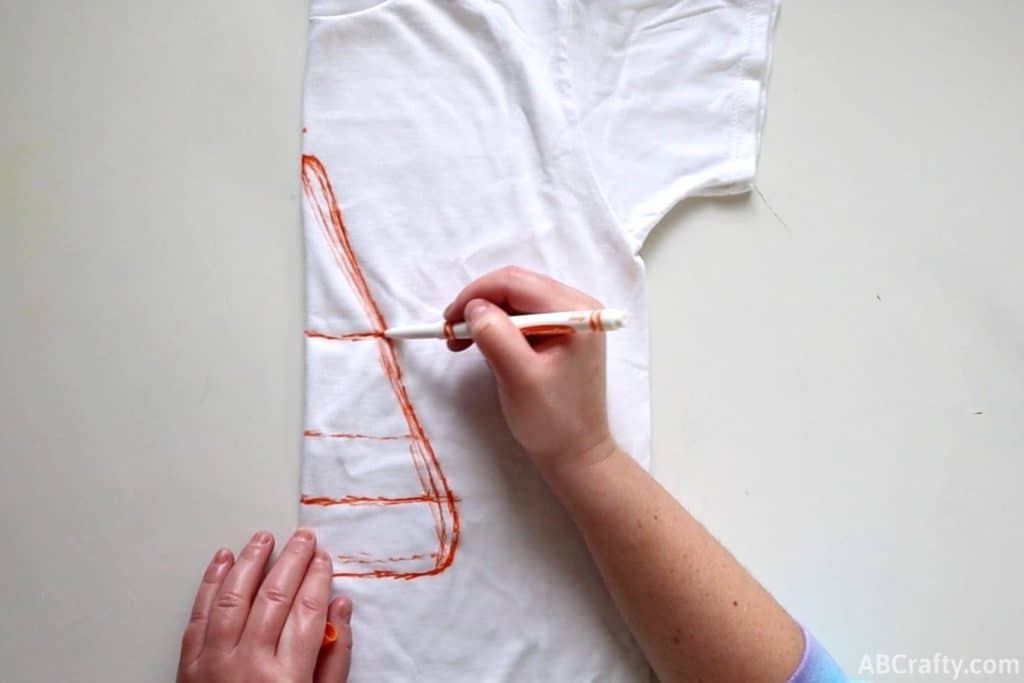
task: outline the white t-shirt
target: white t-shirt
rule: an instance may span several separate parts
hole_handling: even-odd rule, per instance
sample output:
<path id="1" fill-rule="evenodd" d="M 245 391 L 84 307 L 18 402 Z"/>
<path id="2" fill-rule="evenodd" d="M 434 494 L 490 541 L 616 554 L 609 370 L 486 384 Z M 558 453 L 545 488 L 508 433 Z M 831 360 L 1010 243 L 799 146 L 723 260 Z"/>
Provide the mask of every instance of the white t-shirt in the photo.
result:
<path id="1" fill-rule="evenodd" d="M 649 464 L 648 351 L 641 244 L 653 225 L 679 200 L 690 195 L 745 191 L 754 176 L 776 0 L 311 0 L 302 168 L 307 249 L 307 391 L 300 523 L 313 527 L 335 560 L 335 590 L 352 596 L 355 606 L 352 681 L 647 681 L 647 664 L 616 611 L 576 531 L 519 450 L 503 424 L 490 374 L 476 350 L 452 355 L 441 341 L 388 343 L 379 334 L 386 326 L 439 320 L 443 308 L 470 279 L 509 263 L 548 273 L 630 314 L 630 327 L 608 335 L 609 407 L 614 435 L 643 465 Z"/>

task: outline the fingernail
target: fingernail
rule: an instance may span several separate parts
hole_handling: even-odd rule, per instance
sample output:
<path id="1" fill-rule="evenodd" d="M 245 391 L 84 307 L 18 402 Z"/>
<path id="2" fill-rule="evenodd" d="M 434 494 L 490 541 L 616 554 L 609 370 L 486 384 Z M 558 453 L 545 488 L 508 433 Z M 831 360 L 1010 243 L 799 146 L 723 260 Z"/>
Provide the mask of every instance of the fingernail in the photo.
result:
<path id="1" fill-rule="evenodd" d="M 316 552 L 314 560 L 322 564 L 330 564 L 331 560 L 328 554 L 325 550 L 321 549 Z"/>
<path id="2" fill-rule="evenodd" d="M 348 597 L 342 598 L 338 608 L 338 615 L 346 624 L 350 621 L 353 609 L 353 603 Z"/>
<path id="3" fill-rule="evenodd" d="M 465 317 L 468 322 L 472 323 L 487 310 L 487 304 L 480 300 L 473 300 L 467 304 L 465 311 Z"/>
<path id="4" fill-rule="evenodd" d="M 230 556 L 230 551 L 223 549 L 219 549 L 215 554 L 212 560 L 205 571 L 204 579 L 210 581 L 219 579 L 220 575 L 226 570 L 227 562 Z"/>
<path id="5" fill-rule="evenodd" d="M 315 541 L 315 536 L 311 530 L 304 528 L 300 528 L 294 532 L 293 539 L 302 542 L 311 542 Z"/>
<path id="6" fill-rule="evenodd" d="M 251 543 L 258 544 L 264 544 L 269 543 L 271 539 L 271 535 L 265 531 L 261 531 L 254 534 L 251 540 Z"/>

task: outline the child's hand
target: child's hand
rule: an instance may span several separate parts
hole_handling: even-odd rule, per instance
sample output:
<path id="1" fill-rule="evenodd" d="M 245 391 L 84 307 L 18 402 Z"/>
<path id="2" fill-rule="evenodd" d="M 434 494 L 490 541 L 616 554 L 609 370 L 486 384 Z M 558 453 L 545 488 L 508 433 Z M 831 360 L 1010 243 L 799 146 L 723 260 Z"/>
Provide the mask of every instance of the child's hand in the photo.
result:
<path id="1" fill-rule="evenodd" d="M 189 622 L 183 636 L 177 679 L 179 683 L 288 682 L 340 683 L 347 680 L 352 639 L 350 627 L 351 603 L 342 597 L 330 602 L 331 561 L 325 551 L 316 549 L 315 537 L 307 530 L 301 529 L 294 534 L 265 578 L 264 572 L 274 545 L 274 538 L 267 532 L 258 532 L 240 552 L 237 561 L 226 548 L 218 551 L 207 568 L 197 593 Z M 321 649 L 327 620 L 337 629 L 338 641 Z"/>
<path id="2" fill-rule="evenodd" d="M 585 294 L 547 277 L 515 267 L 509 267 L 485 275 L 469 284 L 444 312 L 448 322 L 467 321 L 474 341 L 448 341 L 449 347 L 457 352 L 475 343 L 488 362 L 496 378 L 502 410 L 512 433 L 544 475 L 601 460 L 614 450 L 615 445 L 610 435 L 606 411 L 604 335 L 587 333 L 542 337 L 528 341 L 509 319 L 507 313 L 519 314 L 602 308 L 601 304 Z"/>

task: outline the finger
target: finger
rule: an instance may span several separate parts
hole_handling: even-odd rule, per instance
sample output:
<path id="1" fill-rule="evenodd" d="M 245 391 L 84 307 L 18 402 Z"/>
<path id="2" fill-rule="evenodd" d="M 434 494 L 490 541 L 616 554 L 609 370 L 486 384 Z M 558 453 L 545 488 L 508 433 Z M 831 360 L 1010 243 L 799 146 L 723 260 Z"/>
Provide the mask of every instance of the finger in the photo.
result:
<path id="1" fill-rule="evenodd" d="M 313 683 L 342 683 L 346 681 L 349 673 L 353 640 L 350 623 L 352 608 L 352 603 L 348 598 L 340 597 L 333 601 L 328 611 L 328 620 L 335 628 L 337 635 L 337 640 L 333 643 L 325 645 L 320 650 Z"/>
<path id="2" fill-rule="evenodd" d="M 474 341 L 488 362 L 499 381 L 513 385 L 527 373 L 538 361 L 537 356 L 522 333 L 512 322 L 504 311 L 496 306 L 481 299 L 474 299 L 467 304 L 466 309 L 467 322 Z"/>
<path id="3" fill-rule="evenodd" d="M 563 346 L 568 336 L 569 335 L 550 335 L 552 336 L 528 337 L 527 340 L 535 351 L 540 352 L 550 347 Z M 450 339 L 446 341 L 447 348 L 454 352 L 460 352 L 471 347 L 473 343 L 472 339 Z"/>
<path id="4" fill-rule="evenodd" d="M 598 302 L 582 292 L 551 278 L 535 272 L 512 266 L 500 269 L 482 276 L 465 287 L 445 310 L 444 316 L 450 323 L 462 320 L 465 307 L 473 299 L 485 299 L 499 306 L 516 312 L 529 313 L 558 311 L 600 307 Z"/>
<path id="5" fill-rule="evenodd" d="M 305 575 L 316 546 L 315 536 L 307 529 L 299 529 L 291 537 L 271 570 L 257 592 L 241 638 L 258 646 L 263 646 L 275 651 L 281 633 L 297 591 Z"/>
<path id="6" fill-rule="evenodd" d="M 266 531 L 256 533 L 242 550 L 233 566 L 218 591 L 211 613 L 207 633 L 207 643 L 211 646 L 224 649 L 233 648 L 238 642 L 249 614 L 253 596 L 262 578 L 265 566 L 273 548 L 274 542 L 273 536 Z"/>
<path id="7" fill-rule="evenodd" d="M 455 352 L 460 352 L 472 346 L 472 340 L 455 339 L 451 339 L 446 341 L 448 349 Z"/>
<path id="8" fill-rule="evenodd" d="M 322 643 L 326 621 L 328 604 L 330 599 L 331 560 L 323 549 L 317 551 L 298 590 L 280 637 L 277 648 L 278 656 L 295 664 L 309 662 L 309 671 L 307 676 L 312 675 L 318 652 Z"/>
<path id="9" fill-rule="evenodd" d="M 188 624 L 182 638 L 180 665 L 186 666 L 199 657 L 204 643 L 211 609 L 218 591 L 233 562 L 233 556 L 230 550 L 221 548 L 214 556 L 205 571 L 195 597 Z"/>

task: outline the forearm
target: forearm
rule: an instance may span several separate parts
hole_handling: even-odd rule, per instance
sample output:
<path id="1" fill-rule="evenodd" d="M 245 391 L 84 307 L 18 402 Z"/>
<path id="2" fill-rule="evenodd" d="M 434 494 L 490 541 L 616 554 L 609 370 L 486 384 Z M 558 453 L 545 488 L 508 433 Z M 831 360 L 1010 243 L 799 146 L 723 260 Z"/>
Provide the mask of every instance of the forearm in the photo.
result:
<path id="1" fill-rule="evenodd" d="M 633 459 L 617 448 L 595 464 L 547 471 L 544 475 L 581 532 L 615 602 L 663 683 L 678 681 L 785 681 L 800 661 L 803 645 L 801 629 L 743 567 Z"/>

